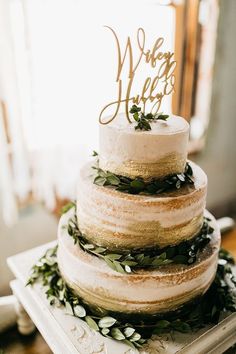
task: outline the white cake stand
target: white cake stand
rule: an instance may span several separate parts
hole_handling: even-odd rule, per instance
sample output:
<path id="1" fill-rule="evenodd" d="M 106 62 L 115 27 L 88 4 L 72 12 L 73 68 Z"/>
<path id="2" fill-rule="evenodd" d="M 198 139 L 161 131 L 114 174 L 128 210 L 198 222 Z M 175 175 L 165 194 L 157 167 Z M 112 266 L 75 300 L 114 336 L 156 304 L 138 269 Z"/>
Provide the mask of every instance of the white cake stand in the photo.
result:
<path id="1" fill-rule="evenodd" d="M 124 344 L 104 337 L 98 333 L 90 329 L 85 322 L 67 313 L 64 307 L 54 307 L 49 305 L 45 295 L 45 291 L 40 284 L 35 284 L 33 287 L 25 286 L 30 273 L 30 269 L 45 252 L 49 248 L 53 247 L 57 243 L 53 242 L 44 245 L 11 257 L 7 260 L 9 265 L 16 278 L 11 284 L 12 289 L 19 302 L 17 307 L 19 331 L 23 334 L 27 334 L 33 331 L 35 325 L 41 333 L 54 354 L 134 354 L 138 353 L 147 354 L 171 354 L 175 353 L 182 354 L 221 354 L 236 342 L 236 313 L 230 315 L 224 319 L 216 326 L 208 327 L 194 333 L 188 334 L 183 334 L 175 333 L 171 335 L 159 336 L 154 336 L 140 351 L 135 350 Z"/>

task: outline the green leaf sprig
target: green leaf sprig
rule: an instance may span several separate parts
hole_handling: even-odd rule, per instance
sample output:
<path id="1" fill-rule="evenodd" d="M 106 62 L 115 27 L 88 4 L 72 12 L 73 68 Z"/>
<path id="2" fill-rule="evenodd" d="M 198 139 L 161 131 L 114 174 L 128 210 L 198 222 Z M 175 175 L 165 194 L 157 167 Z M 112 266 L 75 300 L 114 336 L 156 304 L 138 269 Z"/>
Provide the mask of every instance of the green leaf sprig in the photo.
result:
<path id="1" fill-rule="evenodd" d="M 79 228 L 76 213 L 71 219 L 69 219 L 68 225 L 65 225 L 69 234 L 73 239 L 75 244 L 78 244 L 81 249 L 95 256 L 104 260 L 111 269 L 123 274 L 132 272 L 139 269 L 153 269 L 172 263 L 189 265 L 195 263 L 198 253 L 211 241 L 211 236 L 214 230 L 209 223 L 210 219 L 205 218 L 201 229 L 198 234 L 193 239 L 181 242 L 180 244 L 173 246 L 169 246 L 162 248 L 153 247 L 148 249 L 140 249 L 124 250 L 121 252 L 117 251 L 113 252 L 107 248 L 92 244 L 92 243 L 87 240 L 85 235 L 83 235 Z"/>
<path id="2" fill-rule="evenodd" d="M 63 214 L 69 211 L 70 209 L 75 207 L 76 205 L 76 203 L 72 201 L 70 202 L 69 202 L 62 207 L 61 210 L 61 214 Z"/>
<path id="3" fill-rule="evenodd" d="M 45 253 L 33 267 L 27 285 L 32 285 L 37 281 L 41 281 L 45 288 L 46 295 L 51 305 L 59 304 L 65 307 L 66 312 L 85 321 L 89 327 L 96 331 L 100 332 L 103 336 L 114 339 L 127 344 L 134 348 L 139 348 L 154 334 L 161 334 L 176 331 L 186 333 L 210 323 L 218 323 L 220 316 L 223 312 L 236 312 L 236 280 L 232 272 L 232 265 L 233 259 L 226 250 L 220 251 L 217 271 L 215 279 L 210 287 L 204 295 L 184 305 L 174 311 L 163 314 L 154 314 L 149 316 L 142 314 L 132 315 L 122 314 L 118 314 L 99 308 L 91 307 L 80 298 L 65 282 L 60 273 L 57 262 L 57 245 Z"/>
<path id="4" fill-rule="evenodd" d="M 124 192 L 131 194 L 146 194 L 153 195 L 165 193 L 170 191 L 177 190 L 184 186 L 194 184 L 193 171 L 191 166 L 187 161 L 184 173 L 178 174 L 170 175 L 160 179 L 153 179 L 149 181 L 144 181 L 142 178 L 138 177 L 134 179 L 114 174 L 108 171 L 105 171 L 100 168 L 94 165 L 93 168 L 96 172 L 94 179 L 94 184 L 101 186 L 108 186 L 112 187 L 116 190 Z"/>
<path id="5" fill-rule="evenodd" d="M 150 131 L 151 129 L 150 121 L 151 122 L 161 120 L 166 121 L 169 117 L 170 116 L 162 113 L 151 114 L 153 113 L 143 114 L 145 113 L 141 112 L 141 108 L 136 105 L 133 105 L 130 110 L 129 112 L 132 114 L 134 119 L 137 123 L 136 127 L 135 125 L 135 130 L 139 130 Z"/>

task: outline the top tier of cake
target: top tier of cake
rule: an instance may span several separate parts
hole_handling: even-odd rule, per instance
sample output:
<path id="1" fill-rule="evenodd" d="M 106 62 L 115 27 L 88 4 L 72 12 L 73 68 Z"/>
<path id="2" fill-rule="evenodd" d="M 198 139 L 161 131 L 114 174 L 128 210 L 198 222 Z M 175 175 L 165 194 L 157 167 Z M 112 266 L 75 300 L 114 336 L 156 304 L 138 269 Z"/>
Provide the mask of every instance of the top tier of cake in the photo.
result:
<path id="1" fill-rule="evenodd" d="M 189 125 L 184 118 L 176 116 L 171 116 L 165 121 L 161 121 L 151 122 L 151 131 L 143 131 L 135 130 L 136 123 L 129 123 L 124 114 L 119 114 L 110 124 L 104 125 L 100 124 L 99 140 L 99 166 L 103 169 L 119 175 L 135 178 L 139 176 L 147 180 L 153 178 L 160 178 L 165 176 L 184 172 L 187 156 L 187 148 L 189 133 Z"/>

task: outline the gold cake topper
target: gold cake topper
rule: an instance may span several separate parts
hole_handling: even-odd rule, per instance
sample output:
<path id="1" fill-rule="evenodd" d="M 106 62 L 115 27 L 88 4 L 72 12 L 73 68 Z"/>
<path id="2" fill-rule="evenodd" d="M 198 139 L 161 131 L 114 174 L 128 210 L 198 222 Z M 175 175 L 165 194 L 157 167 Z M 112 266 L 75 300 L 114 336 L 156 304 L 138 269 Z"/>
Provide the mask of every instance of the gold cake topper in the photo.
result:
<path id="1" fill-rule="evenodd" d="M 165 39 L 161 37 L 157 38 L 152 48 L 148 49 L 145 48 L 145 44 L 146 38 L 144 29 L 140 27 L 137 31 L 137 42 L 138 56 L 135 60 L 133 46 L 130 36 L 128 36 L 124 52 L 122 54 L 120 43 L 116 33 L 110 26 L 104 26 L 111 31 L 114 36 L 117 50 L 118 61 L 116 78 L 117 88 L 117 99 L 107 104 L 101 111 L 99 117 L 99 122 L 102 124 L 108 124 L 115 119 L 120 110 L 122 102 L 124 103 L 126 116 L 129 122 L 131 123 L 129 112 L 130 105 L 142 105 L 142 110 L 145 114 L 146 103 L 151 104 L 151 113 L 156 114 L 158 113 L 164 96 L 170 95 L 174 91 L 175 77 L 174 72 L 176 67 L 176 63 L 173 52 L 164 52 L 160 50 Z M 136 72 L 138 68 L 143 61 L 155 71 L 155 77 L 148 76 L 144 81 L 141 92 L 136 94 L 132 94 L 132 90 Z M 128 60 L 128 81 L 126 87 L 121 77 L 124 65 Z M 106 120 L 104 117 L 108 108 L 114 108 L 114 113 Z"/>

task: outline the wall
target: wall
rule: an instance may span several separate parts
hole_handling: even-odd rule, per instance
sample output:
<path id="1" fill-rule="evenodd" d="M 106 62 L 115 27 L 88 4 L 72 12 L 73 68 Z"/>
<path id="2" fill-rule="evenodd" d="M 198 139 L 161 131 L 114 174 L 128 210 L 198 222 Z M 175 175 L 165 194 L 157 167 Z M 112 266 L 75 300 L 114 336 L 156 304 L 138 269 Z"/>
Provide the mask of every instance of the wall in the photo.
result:
<path id="1" fill-rule="evenodd" d="M 211 209 L 226 203 L 230 200 L 236 200 L 236 104 L 236 23 L 235 19 L 236 15 L 236 0 L 220 0 L 220 14 L 218 28 L 218 34 L 216 50 L 216 58 L 215 62 L 210 122 L 206 146 L 203 152 L 198 156 L 195 159 L 207 173 L 209 181 L 207 205 Z"/>

